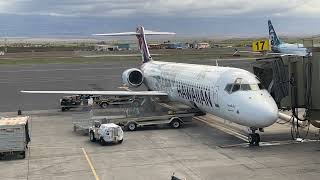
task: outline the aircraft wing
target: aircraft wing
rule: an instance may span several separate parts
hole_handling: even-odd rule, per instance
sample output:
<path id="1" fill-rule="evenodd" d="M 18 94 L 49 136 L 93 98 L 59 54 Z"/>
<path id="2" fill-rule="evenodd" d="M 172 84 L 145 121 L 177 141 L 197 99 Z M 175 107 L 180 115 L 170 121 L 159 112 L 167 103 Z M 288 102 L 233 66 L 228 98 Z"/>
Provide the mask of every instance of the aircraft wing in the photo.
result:
<path id="1" fill-rule="evenodd" d="M 268 52 L 264 52 L 266 53 L 261 52 L 247 51 L 235 51 L 234 54 L 243 53 L 255 54 L 264 55 L 292 55 L 292 56 L 296 55 L 297 56 L 296 54 L 292 54 L 282 53 Z"/>
<path id="2" fill-rule="evenodd" d="M 139 35 L 139 33 L 135 32 L 123 32 L 121 33 L 113 33 L 97 34 L 92 34 L 95 36 L 124 36 Z M 160 32 L 145 30 L 144 33 L 146 35 L 174 35 L 177 33 L 169 32 Z"/>
<path id="3" fill-rule="evenodd" d="M 39 94 L 64 94 L 83 95 L 98 95 L 115 96 L 167 96 L 168 94 L 164 92 L 160 91 L 21 91 L 22 93 Z"/>

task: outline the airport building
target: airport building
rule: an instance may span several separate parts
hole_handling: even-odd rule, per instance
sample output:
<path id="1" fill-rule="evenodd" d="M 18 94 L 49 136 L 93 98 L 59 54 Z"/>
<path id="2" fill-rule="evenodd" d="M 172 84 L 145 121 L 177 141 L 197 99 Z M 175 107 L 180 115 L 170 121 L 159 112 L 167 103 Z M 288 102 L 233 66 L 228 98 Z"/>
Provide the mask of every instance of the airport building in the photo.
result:
<path id="1" fill-rule="evenodd" d="M 210 44 L 206 42 L 199 42 L 201 43 L 196 43 L 196 46 L 195 44 L 196 49 L 201 49 L 210 48 Z"/>

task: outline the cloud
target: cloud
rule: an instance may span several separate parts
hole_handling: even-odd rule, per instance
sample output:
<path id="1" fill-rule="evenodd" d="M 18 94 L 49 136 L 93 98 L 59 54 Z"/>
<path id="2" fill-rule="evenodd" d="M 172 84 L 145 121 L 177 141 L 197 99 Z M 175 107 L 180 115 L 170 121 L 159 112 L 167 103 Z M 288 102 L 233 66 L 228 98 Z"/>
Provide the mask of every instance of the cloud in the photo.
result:
<path id="1" fill-rule="evenodd" d="M 39 15 L 62 16 L 108 16 L 115 17 L 138 16 L 153 16 L 196 17 L 210 17 L 233 16 L 264 17 L 281 16 L 305 16 L 316 17 L 320 15 L 320 2 L 317 0 L 273 0 L 263 1 L 241 0 L 59 0 L 0 0 L 0 13 L 27 15 Z"/>

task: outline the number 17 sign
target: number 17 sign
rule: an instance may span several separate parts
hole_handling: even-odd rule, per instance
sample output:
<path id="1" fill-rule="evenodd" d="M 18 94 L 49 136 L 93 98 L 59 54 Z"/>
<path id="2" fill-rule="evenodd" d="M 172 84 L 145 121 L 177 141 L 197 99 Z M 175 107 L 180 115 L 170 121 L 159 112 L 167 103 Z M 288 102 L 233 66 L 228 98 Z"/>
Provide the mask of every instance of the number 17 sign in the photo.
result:
<path id="1" fill-rule="evenodd" d="M 253 41 L 252 44 L 252 51 L 257 52 L 265 51 L 269 51 L 270 49 L 269 43 L 269 39 L 263 39 L 265 40 L 261 40 Z"/>

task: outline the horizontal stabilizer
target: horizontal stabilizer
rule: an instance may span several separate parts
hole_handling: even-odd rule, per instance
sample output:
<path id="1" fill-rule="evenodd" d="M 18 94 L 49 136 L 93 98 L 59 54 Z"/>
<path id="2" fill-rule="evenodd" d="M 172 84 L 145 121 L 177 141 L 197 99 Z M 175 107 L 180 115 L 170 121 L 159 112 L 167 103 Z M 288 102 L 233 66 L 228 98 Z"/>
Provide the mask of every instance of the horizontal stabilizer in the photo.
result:
<path id="1" fill-rule="evenodd" d="M 167 93 L 159 91 L 21 91 L 22 93 L 41 94 L 64 94 L 83 95 L 101 95 L 118 96 L 167 96 Z"/>
<path id="2" fill-rule="evenodd" d="M 140 33 L 136 32 L 123 32 L 119 33 L 114 33 L 98 34 L 94 34 L 92 35 L 99 36 L 125 36 L 140 35 Z M 161 32 L 151 31 L 145 30 L 144 33 L 146 35 L 174 35 L 177 33 L 171 32 Z"/>

